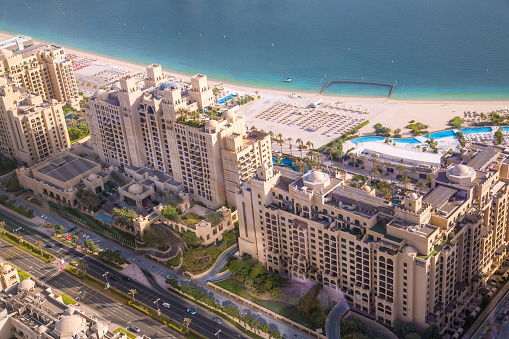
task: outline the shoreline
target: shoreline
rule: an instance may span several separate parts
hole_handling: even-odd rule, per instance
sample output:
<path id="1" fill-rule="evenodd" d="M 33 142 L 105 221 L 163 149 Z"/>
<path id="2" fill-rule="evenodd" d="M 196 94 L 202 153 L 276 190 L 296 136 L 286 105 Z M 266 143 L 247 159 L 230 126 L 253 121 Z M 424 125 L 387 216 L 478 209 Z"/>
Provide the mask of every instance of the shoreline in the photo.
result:
<path id="1" fill-rule="evenodd" d="M 312 133 L 284 123 L 257 118 L 257 114 L 261 113 L 279 102 L 284 102 L 301 107 L 306 106 L 320 98 L 326 104 L 343 101 L 347 106 L 365 109 L 369 110 L 369 114 L 361 115 L 371 122 L 359 132 L 360 136 L 369 136 L 374 134 L 374 124 L 379 123 L 394 130 L 400 127 L 402 138 L 413 137 L 410 130 L 405 128 L 411 119 L 429 126 L 428 131 L 440 131 L 448 128 L 448 121 L 456 116 L 464 119 L 464 112 L 473 111 L 488 113 L 498 109 L 502 106 L 509 106 L 509 100 L 425 100 L 389 99 L 385 97 L 359 97 L 319 94 L 320 93 L 293 91 L 303 97 L 295 100 L 288 97 L 292 91 L 277 89 L 258 88 L 248 85 L 241 85 L 222 81 L 209 77 L 209 86 L 213 87 L 221 83 L 227 93 L 248 93 L 254 96 L 257 91 L 261 98 L 239 108 L 237 113 L 244 115 L 248 126 L 255 126 L 259 129 L 278 131 L 294 139 L 301 138 L 312 141 L 317 145 L 325 144 L 338 136 L 322 134 L 326 128 Z M 67 47 L 62 44 L 68 54 L 73 53 L 95 59 L 90 67 L 86 67 L 75 72 L 77 83 L 90 82 L 87 77 L 95 79 L 94 84 L 106 83 L 93 76 L 95 64 L 103 64 L 102 70 L 114 65 L 129 69 L 131 74 L 145 71 L 147 65 L 135 63 Z M 191 76 L 164 68 L 164 74 L 174 75 L 179 79 L 189 80 Z M 0 32 L 0 40 L 15 36 L 8 33 Z M 352 113 L 347 111 L 347 115 Z"/>
<path id="2" fill-rule="evenodd" d="M 447 99 L 420 98 L 418 99 L 395 99 L 382 96 L 353 96 L 334 94 L 320 94 L 321 86 L 316 92 L 312 92 L 304 90 L 286 90 L 261 86 L 257 87 L 248 84 L 232 83 L 211 77 L 204 73 L 207 77 L 211 86 L 217 85 L 221 83 L 226 87 L 233 89 L 237 89 L 244 92 L 254 93 L 256 91 L 277 93 L 285 97 L 292 91 L 308 95 L 330 99 L 342 99 L 355 101 L 374 100 L 382 100 L 389 103 L 426 104 L 458 104 L 462 103 L 467 104 L 502 103 L 508 105 L 509 99 L 453 99 L 455 98 Z M 67 53 L 75 53 L 79 55 L 83 55 L 124 67 L 139 71 L 144 72 L 147 65 L 134 61 L 128 61 L 95 52 L 88 52 L 80 49 L 70 48 L 62 44 L 58 44 L 64 47 Z M 190 78 L 194 74 L 189 74 L 171 69 L 163 68 L 163 72 L 174 75 L 178 78 Z M 3 31 L 0 31 L 0 40 L 4 40 L 16 36 L 24 34 L 14 34 Z M 37 43 L 52 43 L 49 42 L 33 39 Z"/>

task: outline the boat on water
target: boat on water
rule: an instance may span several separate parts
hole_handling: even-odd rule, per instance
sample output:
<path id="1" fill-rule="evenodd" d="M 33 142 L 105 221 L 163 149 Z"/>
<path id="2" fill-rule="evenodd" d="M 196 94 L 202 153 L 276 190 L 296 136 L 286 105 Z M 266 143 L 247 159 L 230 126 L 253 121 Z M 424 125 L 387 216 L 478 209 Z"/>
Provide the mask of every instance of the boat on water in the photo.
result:
<path id="1" fill-rule="evenodd" d="M 285 78 L 287 79 L 283 81 L 285 82 L 292 82 L 292 79 L 290 78 Z"/>

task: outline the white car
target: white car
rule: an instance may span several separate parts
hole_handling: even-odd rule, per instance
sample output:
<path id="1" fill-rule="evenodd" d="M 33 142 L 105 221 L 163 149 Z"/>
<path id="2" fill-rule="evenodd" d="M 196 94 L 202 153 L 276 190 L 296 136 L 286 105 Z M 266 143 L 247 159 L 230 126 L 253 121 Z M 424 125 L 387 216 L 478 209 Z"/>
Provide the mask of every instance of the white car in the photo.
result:
<path id="1" fill-rule="evenodd" d="M 172 308 L 170 307 L 172 306 L 168 303 L 163 303 L 162 306 L 168 309 Z"/>

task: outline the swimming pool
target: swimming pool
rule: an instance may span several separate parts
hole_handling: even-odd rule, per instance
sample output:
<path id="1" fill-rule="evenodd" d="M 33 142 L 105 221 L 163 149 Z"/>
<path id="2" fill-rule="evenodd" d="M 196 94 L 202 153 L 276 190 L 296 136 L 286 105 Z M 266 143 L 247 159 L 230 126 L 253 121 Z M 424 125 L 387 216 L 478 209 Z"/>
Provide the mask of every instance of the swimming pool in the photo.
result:
<path id="1" fill-rule="evenodd" d="M 374 142 L 379 141 L 383 141 L 387 138 L 381 137 L 362 137 L 350 141 L 353 143 Z M 392 138 L 393 142 L 398 143 L 413 144 L 415 143 L 420 144 L 421 142 L 415 138 L 411 138 L 407 139 L 393 139 Z"/>
<path id="2" fill-rule="evenodd" d="M 444 131 L 432 133 L 430 134 L 430 138 L 432 137 L 436 139 L 444 138 L 449 137 L 454 137 L 458 136 L 455 134 L 457 133 L 452 130 L 446 130 Z M 425 135 L 424 137 L 426 137 Z"/>
<path id="3" fill-rule="evenodd" d="M 296 170 L 295 166 L 293 165 L 296 160 L 295 160 L 291 158 L 284 158 L 281 160 L 281 164 L 284 166 L 286 166 L 292 169 L 292 170 Z M 276 159 L 277 161 L 278 157 L 274 156 L 273 155 L 272 160 L 273 165 L 276 165 Z"/>
<path id="4" fill-rule="evenodd" d="M 107 223 L 112 223 L 113 221 L 114 220 L 110 217 L 106 215 L 105 215 L 102 211 L 96 214 L 95 213 L 95 218 L 96 218 L 103 221 Z"/>
<path id="5" fill-rule="evenodd" d="M 480 128 L 476 128 L 460 129 L 460 131 L 464 134 L 481 133 L 485 133 L 493 131 L 491 127 L 478 127 Z M 505 131 L 505 128 L 504 129 Z"/>
<path id="6" fill-rule="evenodd" d="M 221 104 L 225 103 L 227 101 L 231 100 L 232 97 L 236 97 L 236 95 L 232 94 L 229 95 L 218 100 L 218 103 Z"/>

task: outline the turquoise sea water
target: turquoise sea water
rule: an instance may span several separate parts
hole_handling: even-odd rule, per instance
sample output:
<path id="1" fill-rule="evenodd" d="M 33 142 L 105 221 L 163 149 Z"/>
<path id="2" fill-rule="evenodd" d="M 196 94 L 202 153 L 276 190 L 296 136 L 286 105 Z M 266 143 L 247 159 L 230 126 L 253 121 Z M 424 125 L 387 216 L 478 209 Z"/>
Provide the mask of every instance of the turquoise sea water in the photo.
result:
<path id="1" fill-rule="evenodd" d="M 392 98 L 447 99 L 509 99 L 509 26 L 507 22 L 509 2 L 505 0 L 482 2 L 471 0 L 384 1 L 362 0 L 275 1 L 201 0 L 142 1 L 136 0 L 87 1 L 67 0 L 38 1 L 2 0 L 0 4 L 0 30 L 25 35 L 75 48 L 144 64 L 159 63 L 168 69 L 189 74 L 201 72 L 214 79 L 261 87 L 284 89 L 290 92 L 304 91 L 317 92 L 329 81 L 367 81 L 395 85 Z M 325 90 L 329 94 L 375 96 L 387 96 L 387 86 L 341 84 Z M 294 79 L 290 84 L 282 81 L 288 77 Z"/>

